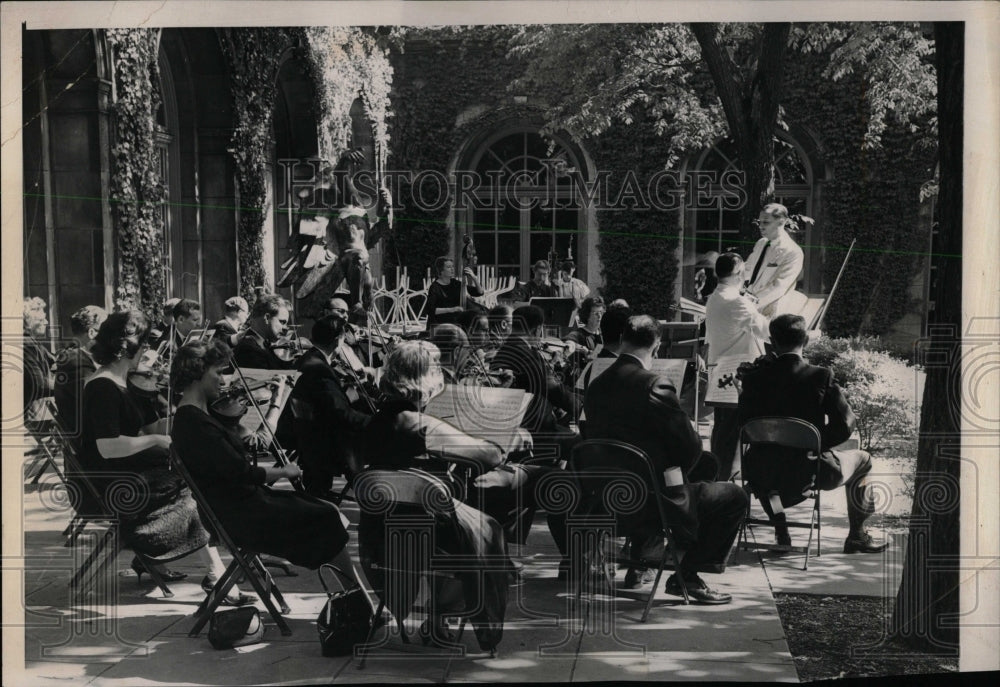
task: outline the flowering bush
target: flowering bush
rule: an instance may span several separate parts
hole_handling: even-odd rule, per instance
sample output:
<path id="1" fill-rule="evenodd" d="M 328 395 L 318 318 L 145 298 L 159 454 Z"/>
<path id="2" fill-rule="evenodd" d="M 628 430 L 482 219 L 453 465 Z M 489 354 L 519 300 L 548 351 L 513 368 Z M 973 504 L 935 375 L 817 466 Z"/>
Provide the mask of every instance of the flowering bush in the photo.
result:
<path id="1" fill-rule="evenodd" d="M 917 437 L 922 372 L 902 359 L 884 351 L 878 339 L 833 339 L 822 337 L 808 346 L 805 353 L 811 363 L 831 368 L 850 405 L 856 416 L 861 448 L 872 453 L 877 453 L 902 440 L 907 444 Z"/>

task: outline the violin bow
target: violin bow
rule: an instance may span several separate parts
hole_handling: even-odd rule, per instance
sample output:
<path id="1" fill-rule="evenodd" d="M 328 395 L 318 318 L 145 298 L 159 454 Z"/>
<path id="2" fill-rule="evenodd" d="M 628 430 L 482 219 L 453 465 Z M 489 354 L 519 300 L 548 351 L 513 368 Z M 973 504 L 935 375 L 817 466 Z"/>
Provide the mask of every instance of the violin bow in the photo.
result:
<path id="1" fill-rule="evenodd" d="M 246 391 L 247 396 L 261 420 L 262 424 L 266 429 L 278 463 L 283 467 L 287 466 L 290 462 L 285 454 L 284 450 L 281 446 L 267 420 L 265 415 L 254 397 L 249 384 L 240 367 L 231 356 L 230 361 L 236 371 L 241 383 Z M 297 492 L 304 493 L 304 486 L 301 481 L 300 477 L 293 480 L 289 480 Z"/>

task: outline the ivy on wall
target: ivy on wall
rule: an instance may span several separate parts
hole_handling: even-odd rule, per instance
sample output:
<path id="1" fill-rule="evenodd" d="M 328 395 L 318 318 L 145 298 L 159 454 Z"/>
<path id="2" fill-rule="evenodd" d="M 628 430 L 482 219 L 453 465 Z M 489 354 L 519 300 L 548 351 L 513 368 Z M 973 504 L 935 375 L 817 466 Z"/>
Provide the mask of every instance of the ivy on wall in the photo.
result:
<path id="1" fill-rule="evenodd" d="M 164 272 L 162 268 L 163 244 L 163 226 L 161 206 L 164 201 L 164 188 L 159 175 L 159 160 L 154 138 L 155 116 L 160 103 L 159 90 L 152 85 L 158 80 L 157 54 L 158 48 L 158 29 L 108 29 L 107 36 L 114 60 L 115 98 L 111 110 L 114 134 L 111 146 L 112 167 L 111 188 L 115 214 L 117 279 L 115 302 L 117 309 L 138 308 L 153 316 L 158 315 L 165 295 Z"/>
<path id="2" fill-rule="evenodd" d="M 220 43 L 228 62 L 234 109 L 233 133 L 231 147 L 237 172 L 237 186 L 239 193 L 238 245 L 239 293 L 252 303 L 254 296 L 254 287 L 265 283 L 265 271 L 263 261 L 263 228 L 266 208 L 267 167 L 272 119 L 277 91 L 275 84 L 282 57 L 293 44 L 293 34 L 287 30 L 266 28 L 220 29 Z"/>
<path id="3" fill-rule="evenodd" d="M 393 68 L 389 60 L 387 40 L 375 31 L 361 27 L 309 27 L 304 29 L 305 45 L 304 56 L 312 72 L 316 93 L 319 117 L 319 157 L 334 163 L 345 149 L 351 127 L 350 108 L 360 95 L 372 125 L 375 144 L 384 157 L 388 142 L 389 93 L 392 85 Z"/>
<path id="4" fill-rule="evenodd" d="M 832 335 L 883 334 L 912 306 L 910 292 L 914 277 L 922 268 L 928 240 L 925 224 L 919 221 L 920 185 L 932 178 L 936 151 L 918 145 L 925 137 L 896 125 L 885 129 L 881 148 L 865 149 L 866 111 L 864 87 L 860 80 L 847 78 L 835 83 L 821 76 L 828 57 L 814 56 L 789 62 L 784 119 L 807 127 L 818 134 L 825 162 L 833 168 L 832 180 L 822 186 L 821 213 L 826 251 L 823 277 L 828 289 L 833 282 L 851 238 L 858 236 L 858 245 L 824 322 L 824 329 Z M 469 136 L 514 113 L 508 86 L 521 68 L 507 57 L 504 27 L 479 28 L 473 33 L 454 28 L 413 31 L 404 52 L 393 56 L 396 75 L 392 96 L 392 168 L 446 171 L 453 156 Z M 599 251 L 606 298 L 625 298 L 635 309 L 668 318 L 679 268 L 676 251 L 680 224 L 679 212 L 622 209 L 598 211 Z M 597 138 L 580 142 L 590 155 L 597 169 L 608 170 L 618 182 L 632 169 L 640 180 L 667 164 L 664 139 L 647 123 L 615 126 Z M 422 275 L 436 255 L 449 251 L 450 228 L 446 226 L 447 208 L 432 214 L 409 207 L 397 212 L 399 246 L 412 275 Z M 455 123 L 466 108 L 484 104 L 488 112 L 461 125 Z M 530 101 L 545 94 L 525 94 Z"/>
<path id="5" fill-rule="evenodd" d="M 884 335 L 912 305 L 910 292 L 915 275 L 924 269 L 929 241 L 927 222 L 920 220 L 921 186 L 933 178 L 937 150 L 922 144 L 927 138 L 899 124 L 890 125 L 883 131 L 881 148 L 864 148 L 867 119 L 865 85 L 857 77 L 834 83 L 818 77 L 825 63 L 824 55 L 790 62 L 787 77 L 788 91 L 784 103 L 787 120 L 801 123 L 817 133 L 822 142 L 822 157 L 832 169 L 832 179 L 823 186 L 821 204 L 826 259 L 822 270 L 827 290 L 833 284 L 852 238 L 857 238 L 856 247 L 826 314 L 823 329 L 832 336 Z"/>

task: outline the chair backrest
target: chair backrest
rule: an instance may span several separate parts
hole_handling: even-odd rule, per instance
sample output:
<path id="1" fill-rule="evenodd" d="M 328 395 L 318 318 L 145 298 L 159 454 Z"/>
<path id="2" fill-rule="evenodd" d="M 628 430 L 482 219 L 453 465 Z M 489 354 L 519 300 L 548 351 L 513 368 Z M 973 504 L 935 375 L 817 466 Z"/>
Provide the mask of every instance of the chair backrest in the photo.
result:
<path id="1" fill-rule="evenodd" d="M 744 444 L 766 444 L 806 450 L 814 452 L 818 456 L 821 452 L 821 435 L 814 425 L 798 418 L 770 416 L 755 418 L 742 425 L 740 433 L 740 441 Z"/>
<path id="2" fill-rule="evenodd" d="M 669 523 L 660 495 L 660 480 L 648 455 L 639 448 L 620 441 L 604 439 L 590 439 L 579 443 L 573 449 L 569 466 L 583 495 L 600 496 L 605 509 L 616 516 L 624 516 L 641 512 L 647 504 L 647 499 L 654 498 L 661 518 L 661 523 L 666 527 Z"/>
<path id="3" fill-rule="evenodd" d="M 59 442 L 62 453 L 64 472 L 64 477 L 68 489 L 80 490 L 84 493 L 70 495 L 75 511 L 80 515 L 87 515 L 93 517 L 108 517 L 110 512 L 103 499 L 101 491 L 88 476 L 78 459 L 78 454 L 80 447 L 78 438 L 72 437 L 66 432 L 57 408 L 53 399 L 46 399 L 47 409 L 51 417 L 56 437 Z"/>
<path id="4" fill-rule="evenodd" d="M 419 469 L 409 468 L 398 470 L 386 470 L 376 469 L 364 470 L 357 475 L 354 482 L 354 491 L 361 512 L 371 514 L 389 514 L 399 506 L 408 506 L 433 515 L 451 516 L 455 513 L 454 503 L 449 490 L 442 480 Z"/>

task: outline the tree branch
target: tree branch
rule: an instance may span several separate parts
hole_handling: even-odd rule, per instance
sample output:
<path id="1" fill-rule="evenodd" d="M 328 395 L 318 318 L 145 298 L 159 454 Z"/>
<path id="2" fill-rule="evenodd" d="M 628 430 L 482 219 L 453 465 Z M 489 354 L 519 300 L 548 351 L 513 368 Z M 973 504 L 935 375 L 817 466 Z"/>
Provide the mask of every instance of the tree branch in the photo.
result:
<path id="1" fill-rule="evenodd" d="M 738 140 L 746 140 L 749 136 L 746 113 L 742 98 L 743 85 L 739 68 L 717 40 L 717 25 L 713 23 L 691 23 L 690 27 L 701 48 L 702 54 L 714 82 L 732 134 Z"/>

